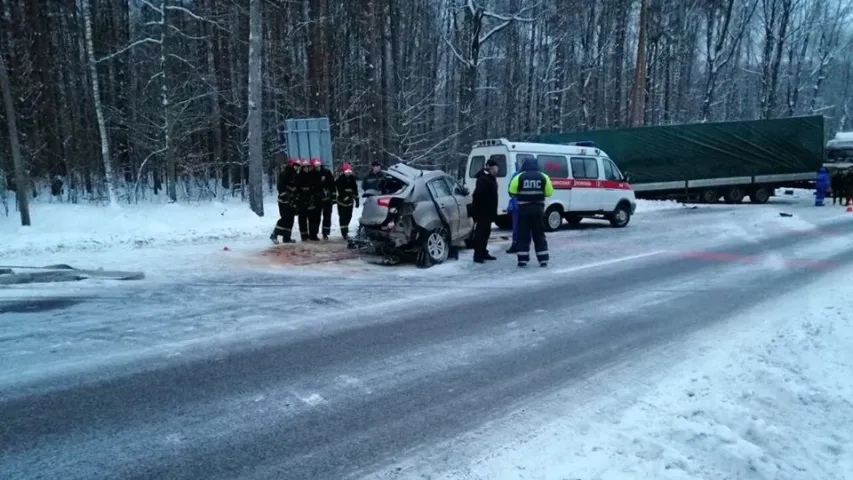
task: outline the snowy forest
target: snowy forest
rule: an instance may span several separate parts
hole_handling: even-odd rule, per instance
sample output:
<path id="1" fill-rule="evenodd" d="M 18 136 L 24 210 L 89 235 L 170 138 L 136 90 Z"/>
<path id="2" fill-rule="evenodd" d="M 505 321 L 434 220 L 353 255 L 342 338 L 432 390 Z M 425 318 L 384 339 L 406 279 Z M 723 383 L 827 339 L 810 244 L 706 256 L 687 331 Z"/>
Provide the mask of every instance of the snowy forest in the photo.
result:
<path id="1" fill-rule="evenodd" d="M 361 175 L 373 159 L 388 164 L 399 161 L 454 172 L 475 139 L 501 137 L 523 139 L 540 133 L 648 125 L 822 114 L 827 118 L 828 133 L 853 128 L 853 29 L 849 28 L 853 4 L 847 0 L 45 0 L 0 0 L 0 76 L 4 107 L 0 109 L 0 193 L 16 190 L 15 159 L 22 165 L 34 194 L 54 196 L 51 201 L 136 203 L 157 194 L 182 203 L 235 194 L 256 198 L 271 187 L 281 160 L 285 118 L 326 115 L 332 123 L 335 161 L 349 161 Z"/>

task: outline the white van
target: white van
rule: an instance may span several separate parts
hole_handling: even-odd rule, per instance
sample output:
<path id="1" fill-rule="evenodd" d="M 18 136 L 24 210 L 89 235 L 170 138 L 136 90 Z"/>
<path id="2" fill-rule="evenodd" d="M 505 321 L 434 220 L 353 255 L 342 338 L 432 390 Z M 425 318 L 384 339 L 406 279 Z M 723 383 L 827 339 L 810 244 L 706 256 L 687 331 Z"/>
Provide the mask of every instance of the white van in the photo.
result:
<path id="1" fill-rule="evenodd" d="M 511 220 L 506 210 L 510 198 L 508 192 L 509 183 L 514 174 L 520 171 L 524 160 L 531 157 L 537 160 L 540 170 L 551 178 L 555 193 L 546 200 L 545 223 L 547 231 L 555 231 L 560 227 L 564 218 L 571 225 L 578 225 L 584 217 L 606 218 L 615 227 L 626 227 L 636 208 L 635 194 L 627 180 L 607 154 L 594 146 L 581 141 L 570 145 L 515 142 L 502 138 L 476 141 L 469 156 L 465 184 L 473 192 L 476 182 L 476 175 L 489 159 L 497 161 L 499 168 L 498 174 L 499 202 L 496 224 L 501 228 L 511 228 Z"/>

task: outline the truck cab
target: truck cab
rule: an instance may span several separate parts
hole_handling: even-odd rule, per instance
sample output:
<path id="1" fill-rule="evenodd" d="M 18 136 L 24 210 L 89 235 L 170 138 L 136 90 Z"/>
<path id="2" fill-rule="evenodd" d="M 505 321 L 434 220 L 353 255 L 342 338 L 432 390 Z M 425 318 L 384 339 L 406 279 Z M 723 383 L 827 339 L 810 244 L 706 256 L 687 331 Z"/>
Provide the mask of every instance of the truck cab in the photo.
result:
<path id="1" fill-rule="evenodd" d="M 499 167 L 497 177 L 499 200 L 496 224 L 501 228 L 511 228 L 512 222 L 506 210 L 510 199 L 508 191 L 509 183 L 514 175 L 521 171 L 521 165 L 527 159 L 532 158 L 536 160 L 541 171 L 550 177 L 554 188 L 554 194 L 545 201 L 545 230 L 552 231 L 559 229 L 564 219 L 572 225 L 577 225 L 584 218 L 601 218 L 609 220 L 614 227 L 623 227 L 627 225 L 636 208 L 635 194 L 627 179 L 605 152 L 588 142 L 576 142 L 572 144 L 555 144 L 516 142 L 502 138 L 476 141 L 468 157 L 465 182 L 467 188 L 473 191 L 476 183 L 476 176 L 488 160 L 495 160 Z"/>

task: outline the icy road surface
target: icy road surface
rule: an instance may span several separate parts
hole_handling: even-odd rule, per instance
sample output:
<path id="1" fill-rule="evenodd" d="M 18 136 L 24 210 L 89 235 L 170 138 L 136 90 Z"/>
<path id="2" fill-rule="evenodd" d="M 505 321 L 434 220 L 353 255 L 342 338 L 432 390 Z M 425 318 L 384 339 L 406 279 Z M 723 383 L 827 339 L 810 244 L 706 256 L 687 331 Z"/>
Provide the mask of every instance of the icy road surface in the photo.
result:
<path id="1" fill-rule="evenodd" d="M 555 396 L 593 416 L 607 405 L 608 412 L 634 405 L 667 368 L 695 360 L 690 346 L 697 336 L 763 320 L 762 315 L 743 316 L 754 307 L 774 316 L 773 305 L 853 265 L 853 214 L 779 204 L 666 211 L 638 215 L 627 229 L 586 227 L 550 235 L 551 267 L 519 270 L 500 244 L 491 248 L 500 260 L 484 265 L 472 265 L 469 257 L 430 269 L 365 267 L 353 262 L 293 272 L 250 264 L 242 255 L 249 245 L 234 245 L 229 258 L 218 248 L 170 251 L 165 257 L 142 253 L 116 261 L 126 268 L 149 266 L 152 279 L 137 283 L 40 286 L 0 290 L 0 463 L 3 478 L 171 478 L 416 478 L 450 472 L 450 478 L 576 478 L 570 472 L 525 475 L 523 470 L 542 465 L 535 452 L 517 456 L 512 470 L 493 466 L 477 473 L 470 462 L 508 444 L 524 443 L 535 424 L 582 413 L 554 406 Z M 798 477 L 796 467 L 778 467 L 771 478 L 830 478 L 845 450 L 819 458 L 826 471 Z M 89 256 L 114 268 L 107 254 Z M 688 470 L 677 462 L 660 470 Z M 724 465 L 721 475 L 741 476 Z M 643 478 L 599 475 L 577 478 Z"/>

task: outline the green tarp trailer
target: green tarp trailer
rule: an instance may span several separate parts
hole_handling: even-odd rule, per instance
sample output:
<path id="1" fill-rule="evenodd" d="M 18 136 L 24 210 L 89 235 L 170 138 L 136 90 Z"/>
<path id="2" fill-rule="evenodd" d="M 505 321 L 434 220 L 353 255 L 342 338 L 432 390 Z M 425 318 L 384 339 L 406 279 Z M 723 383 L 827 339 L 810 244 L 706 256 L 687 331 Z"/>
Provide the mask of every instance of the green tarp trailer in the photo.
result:
<path id="1" fill-rule="evenodd" d="M 762 204 L 779 187 L 808 187 L 824 160 L 825 133 L 823 116 L 804 116 L 765 120 L 658 126 L 540 135 L 536 141 L 543 143 L 564 143 L 591 141 L 608 154 L 629 177 L 639 198 L 695 197 L 708 202 L 716 201 L 721 196 L 731 203 L 739 203 L 745 195 Z"/>

